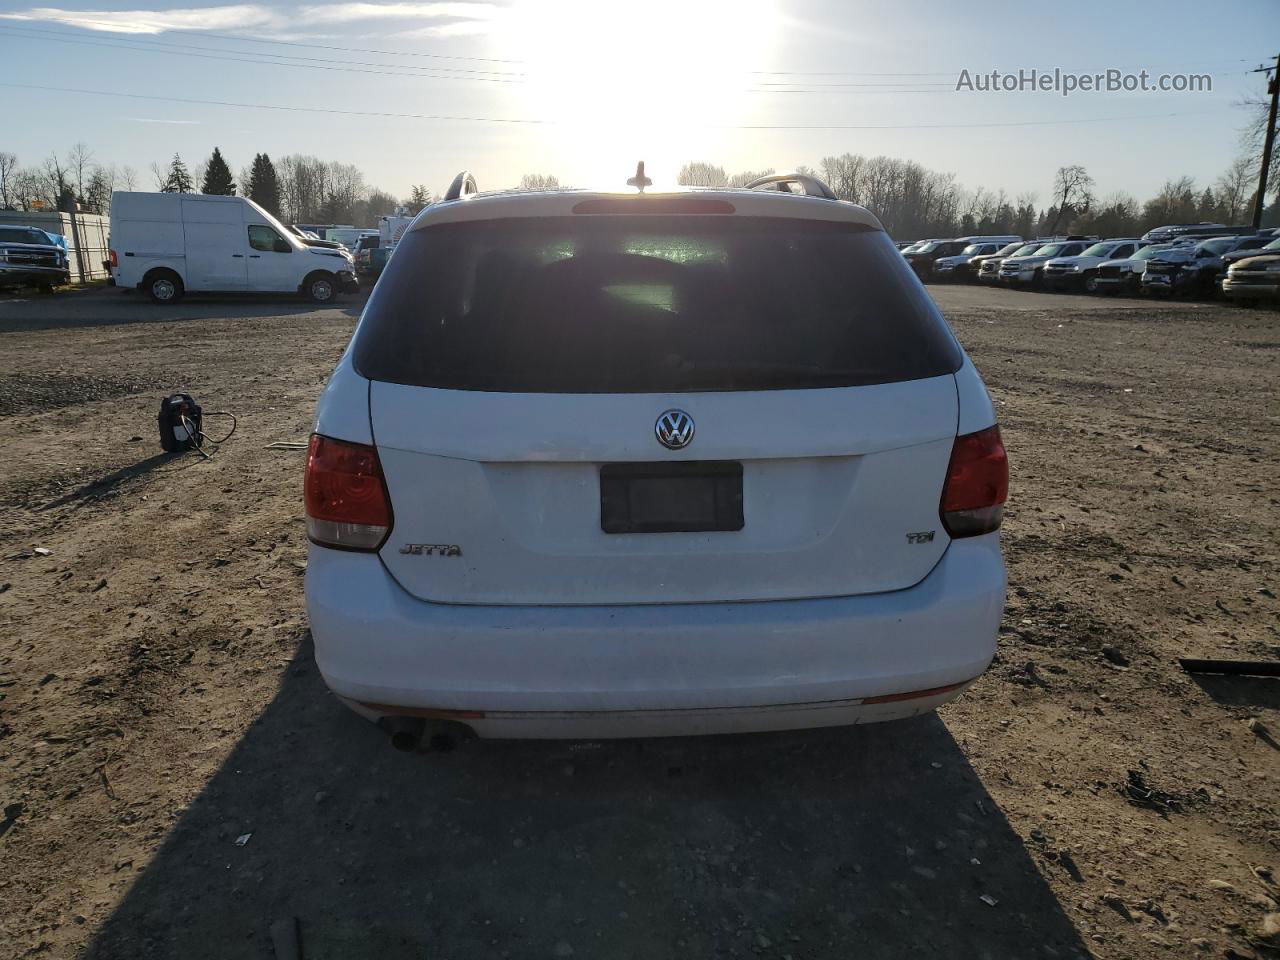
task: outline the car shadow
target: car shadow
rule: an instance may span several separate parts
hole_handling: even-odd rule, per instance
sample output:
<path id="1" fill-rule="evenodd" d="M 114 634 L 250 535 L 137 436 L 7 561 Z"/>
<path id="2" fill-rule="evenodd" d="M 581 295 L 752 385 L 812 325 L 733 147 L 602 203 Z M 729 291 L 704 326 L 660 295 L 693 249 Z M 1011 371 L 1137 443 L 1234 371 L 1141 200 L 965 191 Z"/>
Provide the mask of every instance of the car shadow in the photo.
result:
<path id="1" fill-rule="evenodd" d="M 0 333 L 174 322 L 208 319 L 303 316 L 321 311 L 334 311 L 358 319 L 368 297 L 368 289 L 353 295 L 342 295 L 332 303 L 324 305 L 311 303 L 289 294 L 260 294 L 188 295 L 175 305 L 156 305 L 140 292 L 106 288 L 28 298 L 0 299 Z"/>
<path id="2" fill-rule="evenodd" d="M 1234 706 L 1274 709 L 1280 709 L 1280 677 L 1258 677 L 1229 675 L 1193 674 L 1192 678 L 1205 694 L 1219 704 Z"/>
<path id="3" fill-rule="evenodd" d="M 1038 869 L 945 726 L 935 715 L 892 724 L 789 734 L 582 743 L 472 742 L 451 753 L 398 754 L 378 729 L 352 715 L 325 691 L 305 638 L 275 697 L 171 830 L 161 848 L 87 949 L 87 957 L 269 958 L 273 955 L 271 927 L 297 925 L 305 960 L 576 956 L 653 958 L 745 956 L 824 958 L 1087 956 L 1084 946 Z"/>

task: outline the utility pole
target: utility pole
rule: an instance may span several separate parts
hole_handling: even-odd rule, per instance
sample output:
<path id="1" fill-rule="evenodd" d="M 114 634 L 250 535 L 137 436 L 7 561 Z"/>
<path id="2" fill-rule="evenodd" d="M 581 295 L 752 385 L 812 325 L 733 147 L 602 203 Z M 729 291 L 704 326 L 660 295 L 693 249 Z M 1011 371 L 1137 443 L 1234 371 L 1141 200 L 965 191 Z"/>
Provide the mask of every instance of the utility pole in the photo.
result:
<path id="1" fill-rule="evenodd" d="M 1260 228 L 1263 211 L 1265 204 L 1268 174 L 1275 139 L 1277 116 L 1277 106 L 1280 99 L 1280 56 L 1278 54 L 1275 67 L 1260 67 L 1257 72 L 1270 72 L 1269 90 L 1271 99 L 1259 176 L 1259 183 L 1255 200 L 1252 223 L 1255 230 Z"/>

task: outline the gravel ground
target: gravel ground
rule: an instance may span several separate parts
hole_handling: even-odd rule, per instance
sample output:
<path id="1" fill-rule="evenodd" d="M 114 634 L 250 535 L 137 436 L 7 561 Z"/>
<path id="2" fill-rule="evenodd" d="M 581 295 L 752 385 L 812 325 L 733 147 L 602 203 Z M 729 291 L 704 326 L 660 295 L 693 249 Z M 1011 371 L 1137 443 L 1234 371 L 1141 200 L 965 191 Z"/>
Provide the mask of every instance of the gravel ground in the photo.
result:
<path id="1" fill-rule="evenodd" d="M 1012 461 L 1012 499 L 1005 528 L 1011 591 L 996 664 L 967 695 L 939 715 L 880 726 L 787 735 L 580 744 L 476 743 L 449 754 L 404 755 L 326 694 L 313 663 L 302 602 L 301 454 L 265 446 L 306 437 L 314 401 L 349 336 L 360 302 L 315 311 L 294 301 L 193 300 L 167 310 L 113 289 L 0 304 L 0 830 L 0 955 L 22 957 L 273 958 L 271 930 L 297 924 L 306 958 L 635 957 L 943 958 L 1273 956 L 1279 945 L 1280 681 L 1189 678 L 1175 657 L 1280 658 L 1277 482 L 1280 313 L 1205 305 L 1112 300 L 967 288 L 931 288 L 992 387 Z M 236 436 L 210 460 L 159 455 L 154 418 L 160 395 L 178 387 L 241 417 Z"/>

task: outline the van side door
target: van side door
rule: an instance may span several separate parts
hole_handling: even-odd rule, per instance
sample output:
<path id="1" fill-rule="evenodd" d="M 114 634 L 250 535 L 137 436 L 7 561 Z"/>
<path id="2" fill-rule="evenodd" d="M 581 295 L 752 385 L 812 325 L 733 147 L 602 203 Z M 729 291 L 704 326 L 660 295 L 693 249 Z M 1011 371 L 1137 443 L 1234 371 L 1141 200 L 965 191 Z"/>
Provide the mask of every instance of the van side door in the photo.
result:
<path id="1" fill-rule="evenodd" d="M 184 197 L 181 201 L 186 253 L 186 289 L 194 291 L 237 291 L 246 289 L 247 267 L 243 215 L 244 203 L 221 200 L 204 200 Z"/>
<path id="2" fill-rule="evenodd" d="M 248 289 L 265 292 L 297 292 L 302 279 L 299 273 L 303 268 L 299 261 L 300 255 L 290 242 L 271 226 L 258 223 L 247 223 L 245 229 L 247 245 Z"/>

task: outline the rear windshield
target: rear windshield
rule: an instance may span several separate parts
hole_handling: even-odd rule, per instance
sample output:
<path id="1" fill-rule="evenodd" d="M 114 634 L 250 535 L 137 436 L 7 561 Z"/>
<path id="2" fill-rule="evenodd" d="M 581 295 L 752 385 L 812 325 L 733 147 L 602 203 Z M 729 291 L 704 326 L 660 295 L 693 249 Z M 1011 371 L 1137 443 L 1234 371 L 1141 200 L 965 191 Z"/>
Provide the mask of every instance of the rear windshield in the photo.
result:
<path id="1" fill-rule="evenodd" d="M 355 337 L 355 367 L 369 379 L 452 389 L 549 393 L 630 393 L 767 390 L 852 386 L 926 378 L 954 372 L 962 361 L 958 346 L 909 267 L 883 232 L 855 224 L 731 216 L 578 216 L 471 221 L 413 230 L 402 240 L 375 290 Z"/>

